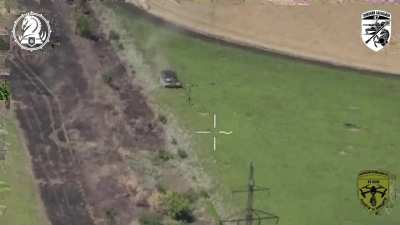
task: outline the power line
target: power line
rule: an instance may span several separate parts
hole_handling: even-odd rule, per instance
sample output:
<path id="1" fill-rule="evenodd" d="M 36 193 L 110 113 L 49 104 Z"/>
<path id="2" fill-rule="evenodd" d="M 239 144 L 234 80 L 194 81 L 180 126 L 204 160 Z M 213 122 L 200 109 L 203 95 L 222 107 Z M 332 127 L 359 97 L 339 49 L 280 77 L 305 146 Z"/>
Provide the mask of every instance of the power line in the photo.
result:
<path id="1" fill-rule="evenodd" d="M 221 225 L 235 223 L 238 225 L 242 224 L 249 225 L 260 225 L 262 221 L 269 220 L 275 220 L 275 224 L 279 222 L 279 217 L 271 213 L 261 210 L 254 208 L 254 193 L 257 192 L 269 191 L 269 188 L 262 187 L 258 187 L 255 182 L 254 173 L 254 165 L 252 161 L 250 164 L 250 169 L 248 181 L 247 190 L 243 190 L 233 191 L 233 193 L 247 193 L 247 203 L 245 212 L 245 216 L 240 218 L 220 220 L 219 223 Z"/>

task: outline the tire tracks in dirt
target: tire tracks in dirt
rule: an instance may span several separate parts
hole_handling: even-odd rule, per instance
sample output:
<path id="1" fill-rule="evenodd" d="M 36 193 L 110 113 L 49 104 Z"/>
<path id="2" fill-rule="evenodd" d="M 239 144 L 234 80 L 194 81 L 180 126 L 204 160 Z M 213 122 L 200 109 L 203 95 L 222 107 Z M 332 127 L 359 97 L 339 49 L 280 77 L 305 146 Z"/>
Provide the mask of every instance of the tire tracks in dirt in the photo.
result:
<path id="1" fill-rule="evenodd" d="M 34 165 L 35 175 L 39 182 L 42 197 L 47 207 L 47 211 L 49 218 L 53 224 L 61 225 L 80 224 L 82 220 L 89 225 L 94 224 L 89 214 L 85 202 L 81 183 L 77 180 L 62 171 L 57 175 L 57 167 L 61 168 L 58 163 L 64 162 L 67 170 L 79 169 L 80 163 L 73 151 L 67 146 L 69 145 L 67 136 L 63 123 L 58 122 L 53 118 L 62 118 L 61 114 L 55 115 L 53 114 L 61 111 L 59 103 L 50 90 L 40 79 L 36 73 L 24 62 L 24 58 L 19 54 L 11 60 L 13 66 L 18 69 L 19 74 L 23 75 L 35 89 L 41 93 L 41 99 L 45 102 L 43 111 L 47 111 L 49 116 L 50 128 L 45 134 L 39 133 L 39 139 L 43 141 L 47 138 L 53 147 L 52 150 L 59 153 L 60 159 L 55 162 L 49 159 L 56 159 L 58 156 L 48 150 L 33 152 L 31 147 L 29 148 Z M 30 109 L 34 105 L 17 105 L 17 112 L 18 118 L 22 118 L 22 125 L 27 122 L 30 129 L 34 132 L 36 128 L 40 127 L 40 117 L 35 111 Z M 60 127 L 62 134 L 68 142 L 61 148 L 50 138 L 50 134 L 57 131 L 57 123 Z M 52 106 L 58 109 L 54 112 Z M 80 197 L 71 199 L 71 196 Z M 49 207 L 49 202 L 51 202 L 52 207 Z M 65 218 L 59 219 L 61 217 Z"/>
<path id="2" fill-rule="evenodd" d="M 47 48 L 42 55 L 29 53 L 14 49 L 11 60 L 12 68 L 11 84 L 15 99 L 17 116 L 27 142 L 27 147 L 31 156 L 33 169 L 50 222 L 54 225 L 108 225 L 107 216 L 111 209 L 115 217 L 114 225 L 128 225 L 134 220 L 140 207 L 138 203 L 141 189 L 137 186 L 141 177 L 130 169 L 127 162 L 120 152 L 133 152 L 137 150 L 157 151 L 164 147 L 163 131 L 140 88 L 131 82 L 131 78 L 108 42 L 103 40 L 94 43 L 76 36 L 73 31 L 73 9 L 63 1 L 42 0 L 39 5 L 30 2 L 25 6 L 34 11 L 41 9 L 46 15 L 57 23 L 56 31 L 60 31 L 61 46 L 54 49 Z M 114 75 L 113 84 L 115 88 L 108 86 L 104 83 L 101 75 L 111 71 Z"/>

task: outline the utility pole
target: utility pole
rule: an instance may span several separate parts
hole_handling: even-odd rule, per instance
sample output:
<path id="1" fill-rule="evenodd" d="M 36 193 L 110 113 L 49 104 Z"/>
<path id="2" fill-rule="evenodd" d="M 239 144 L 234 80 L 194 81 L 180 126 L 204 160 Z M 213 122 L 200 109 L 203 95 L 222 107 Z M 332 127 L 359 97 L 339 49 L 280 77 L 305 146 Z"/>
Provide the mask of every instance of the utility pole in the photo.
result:
<path id="1" fill-rule="evenodd" d="M 252 225 L 253 219 L 253 214 L 254 208 L 253 210 L 254 200 L 255 183 L 254 176 L 254 166 L 252 161 L 250 164 L 250 171 L 248 187 L 248 193 L 246 219 L 246 225 Z M 267 191 L 268 191 L 268 189 L 264 189 Z"/>
<path id="2" fill-rule="evenodd" d="M 256 186 L 254 175 L 254 165 L 252 161 L 250 164 L 250 171 L 248 181 L 247 190 L 233 191 L 233 193 L 247 193 L 247 204 L 244 218 L 236 218 L 232 219 L 220 220 L 220 225 L 235 223 L 238 225 L 242 224 L 243 221 L 245 225 L 260 225 L 262 221 L 269 220 L 275 220 L 275 224 L 279 222 L 279 217 L 271 213 L 260 210 L 254 208 L 254 193 L 257 192 L 268 191 L 270 188 L 260 187 Z"/>

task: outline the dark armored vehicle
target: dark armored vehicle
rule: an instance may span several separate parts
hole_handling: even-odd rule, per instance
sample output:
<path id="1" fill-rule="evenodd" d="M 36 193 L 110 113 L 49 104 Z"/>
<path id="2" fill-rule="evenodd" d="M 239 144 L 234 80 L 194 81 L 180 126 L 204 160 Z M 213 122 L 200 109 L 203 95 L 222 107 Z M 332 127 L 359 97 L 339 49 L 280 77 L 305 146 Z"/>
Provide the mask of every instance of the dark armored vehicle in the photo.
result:
<path id="1" fill-rule="evenodd" d="M 183 87 L 182 83 L 178 80 L 176 72 L 171 70 L 163 70 L 162 72 L 161 70 L 160 82 L 163 87 L 170 88 L 181 88 Z"/>

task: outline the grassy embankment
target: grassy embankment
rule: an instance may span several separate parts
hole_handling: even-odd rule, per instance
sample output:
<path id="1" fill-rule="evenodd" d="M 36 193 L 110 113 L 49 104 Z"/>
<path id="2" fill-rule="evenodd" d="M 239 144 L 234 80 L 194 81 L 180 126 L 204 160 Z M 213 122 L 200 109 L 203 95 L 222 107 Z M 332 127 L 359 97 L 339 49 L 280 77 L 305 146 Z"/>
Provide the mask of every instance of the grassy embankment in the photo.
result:
<path id="1" fill-rule="evenodd" d="M 31 165 L 29 155 L 23 144 L 23 140 L 17 128 L 17 124 L 15 116 L 12 112 L 6 113 L 0 109 L 0 134 L 1 142 L 5 142 L 7 146 L 7 150 L 5 161 L 0 161 L 0 181 L 4 182 L 9 187 L 8 191 L 0 193 L 0 204 L 7 207 L 0 217 L 0 225 L 46 225 L 47 221 L 43 212 L 39 195 L 31 170 Z M 3 23 L 10 23 L 10 17 L 7 11 L 7 7 L 12 11 L 17 8 L 17 3 L 12 0 L 0 0 L 0 25 L 6 25 Z M 4 104 L 0 103 L 2 108 Z"/>
<path id="2" fill-rule="evenodd" d="M 24 148 L 22 139 L 19 135 L 14 115 L 12 114 L 4 115 L 4 112 L 0 116 L 4 127 L 0 127 L 1 135 L 5 137 L 5 141 L 7 145 L 6 161 L 0 161 L 0 181 L 4 181 L 10 188 L 11 190 L 0 194 L 0 205 L 5 205 L 7 208 L 4 215 L 0 216 L 0 224 L 27 225 L 43 225 L 47 224 L 46 219 L 42 210 L 42 204 L 39 198 L 39 194 L 31 171 L 31 165 L 27 150 Z"/>

